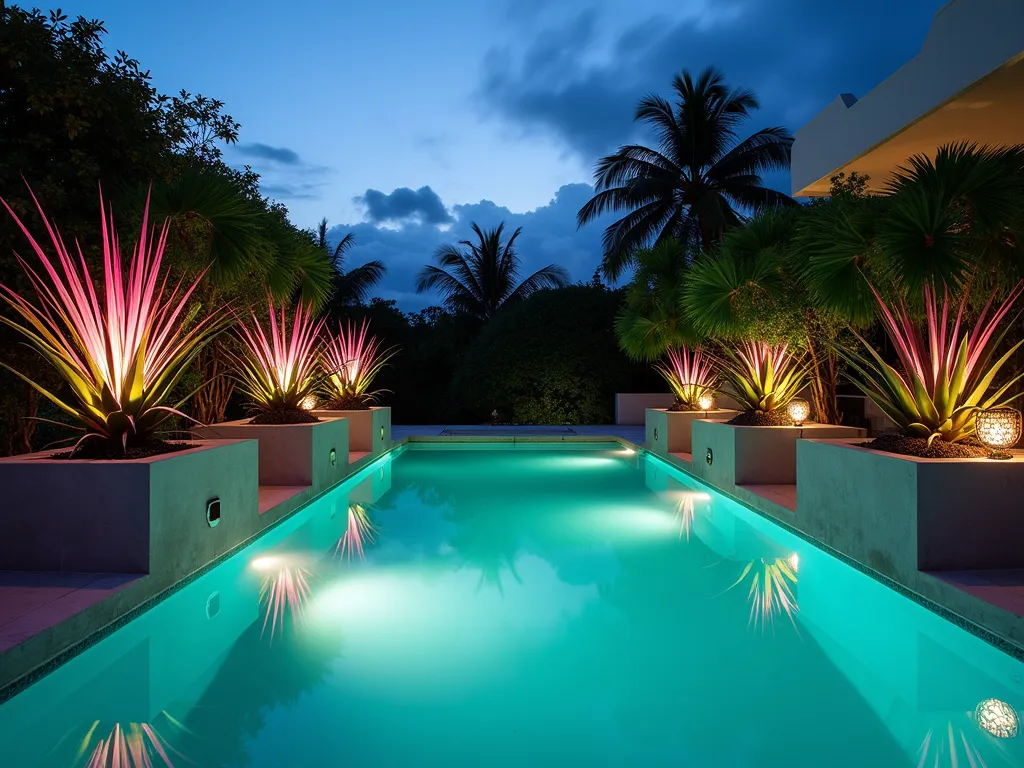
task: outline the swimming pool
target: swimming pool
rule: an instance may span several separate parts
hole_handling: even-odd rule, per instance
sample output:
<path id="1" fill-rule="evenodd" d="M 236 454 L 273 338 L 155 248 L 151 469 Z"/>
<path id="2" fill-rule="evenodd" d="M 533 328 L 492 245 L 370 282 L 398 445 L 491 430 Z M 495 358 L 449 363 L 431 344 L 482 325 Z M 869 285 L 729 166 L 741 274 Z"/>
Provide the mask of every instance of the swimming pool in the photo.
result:
<path id="1" fill-rule="evenodd" d="M 672 765 L 677 766 L 1024 766 L 1024 737 L 1018 736 L 1016 707 L 1024 705 L 1024 666 L 987 644 L 658 460 L 611 444 L 413 445 L 377 462 L 214 569 L 0 707 L 0 766 L 114 765 L 114 752 L 148 758 L 154 766 Z"/>

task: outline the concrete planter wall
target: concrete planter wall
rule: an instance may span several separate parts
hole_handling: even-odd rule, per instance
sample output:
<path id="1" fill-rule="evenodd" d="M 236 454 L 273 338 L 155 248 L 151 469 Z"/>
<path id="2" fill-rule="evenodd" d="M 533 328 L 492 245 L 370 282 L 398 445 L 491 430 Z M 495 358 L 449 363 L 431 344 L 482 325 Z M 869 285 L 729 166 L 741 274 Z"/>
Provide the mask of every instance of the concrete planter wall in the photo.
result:
<path id="1" fill-rule="evenodd" d="M 866 436 L 866 431 L 858 428 L 812 423 L 808 422 L 803 427 L 758 427 L 729 425 L 723 422 L 696 420 L 692 424 L 693 473 L 703 480 L 726 491 L 735 485 L 764 484 L 793 485 L 797 479 L 796 447 L 801 438 L 849 438 Z M 710 451 L 711 463 L 707 460 Z"/>
<path id="2" fill-rule="evenodd" d="M 656 408 L 668 408 L 674 403 L 674 396 L 670 393 L 615 393 L 615 424 L 635 426 L 644 424 L 646 410 Z"/>
<path id="3" fill-rule="evenodd" d="M 698 420 L 727 421 L 740 413 L 735 410 L 719 409 L 708 411 L 675 412 L 662 408 L 652 408 L 646 410 L 646 419 L 645 446 L 651 451 L 661 456 L 678 453 L 692 453 L 692 424 Z"/>
<path id="4" fill-rule="evenodd" d="M 182 578 L 253 535 L 258 529 L 258 450 L 255 441 L 199 441 L 196 448 L 149 458 L 127 461 L 52 460 L 46 452 L 0 459 L 0 570 L 73 571 L 153 574 L 166 584 Z M 212 528 L 207 519 L 208 502 L 218 499 L 220 519 Z"/>
<path id="5" fill-rule="evenodd" d="M 267 486 L 293 486 L 312 487 L 317 494 L 342 480 L 348 468 L 349 428 L 347 419 L 321 415 L 321 421 L 303 424 L 255 425 L 248 423 L 248 419 L 195 428 L 195 432 L 208 439 L 253 439 L 259 442 L 259 484 Z"/>
<path id="6" fill-rule="evenodd" d="M 986 459 L 919 459 L 852 446 L 852 441 L 804 440 L 797 447 L 798 474 L 797 515 L 802 530 L 831 547 L 902 583 L 913 584 L 919 570 L 954 570 L 1024 568 L 1024 456 L 1010 461 L 993 461 Z"/>
<path id="7" fill-rule="evenodd" d="M 314 412 L 322 418 L 343 417 L 349 421 L 349 449 L 354 452 L 367 453 L 375 456 L 385 452 L 391 448 L 391 409 L 387 407 L 372 407 L 365 410 L 319 410 Z"/>

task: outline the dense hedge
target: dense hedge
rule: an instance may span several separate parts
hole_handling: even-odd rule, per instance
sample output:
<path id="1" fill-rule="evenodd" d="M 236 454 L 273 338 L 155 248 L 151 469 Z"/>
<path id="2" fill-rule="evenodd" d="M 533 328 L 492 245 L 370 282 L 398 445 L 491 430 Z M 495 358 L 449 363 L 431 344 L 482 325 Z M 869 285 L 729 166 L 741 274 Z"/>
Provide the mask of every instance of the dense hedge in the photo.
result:
<path id="1" fill-rule="evenodd" d="M 453 381 L 452 399 L 461 404 L 464 418 L 471 422 L 487 421 L 495 409 L 503 422 L 550 424 L 606 424 L 614 422 L 614 393 L 651 384 L 648 366 L 631 363 L 618 348 L 611 326 L 622 299 L 621 293 L 596 285 L 577 285 L 562 289 L 541 291 L 522 302 L 502 310 L 483 329 L 467 351 Z"/>

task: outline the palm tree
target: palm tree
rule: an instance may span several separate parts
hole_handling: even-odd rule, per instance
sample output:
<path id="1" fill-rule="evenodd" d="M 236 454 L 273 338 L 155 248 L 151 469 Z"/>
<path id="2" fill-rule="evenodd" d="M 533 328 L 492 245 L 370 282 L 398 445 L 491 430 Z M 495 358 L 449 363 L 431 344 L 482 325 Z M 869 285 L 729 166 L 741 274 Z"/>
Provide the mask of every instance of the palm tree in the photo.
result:
<path id="1" fill-rule="evenodd" d="M 670 237 L 707 251 L 726 230 L 743 222 L 745 213 L 796 203 L 785 194 L 762 186 L 762 172 L 788 169 L 792 136 L 782 126 L 762 129 L 739 141 L 736 131 L 760 105 L 752 91 L 728 89 L 720 72 L 710 67 L 702 71 L 695 81 L 687 70 L 674 78 L 675 106 L 654 93 L 641 99 L 634 119 L 652 125 L 659 143 L 656 150 L 640 145 L 623 145 L 617 152 L 598 161 L 595 172 L 595 196 L 577 213 L 578 226 L 583 226 L 609 211 L 627 211 L 626 215 L 606 228 L 604 235 L 604 272 L 614 280 L 630 264 L 637 250 Z"/>
<path id="2" fill-rule="evenodd" d="M 327 238 L 328 220 L 324 217 L 319 223 L 314 237 L 317 247 L 327 253 L 334 271 L 332 296 L 330 302 L 332 307 L 346 306 L 364 303 L 369 292 L 387 273 L 387 268 L 380 260 L 374 260 L 347 271 L 344 267 L 346 254 L 355 243 L 354 233 L 348 233 L 331 249 Z"/>
<path id="3" fill-rule="evenodd" d="M 517 229 L 506 242 L 501 241 L 505 223 L 492 230 L 484 231 L 474 222 L 471 226 L 477 237 L 477 243 L 468 240 L 441 246 L 434 256 L 439 266 L 427 265 L 421 271 L 415 284 L 418 294 L 435 288 L 441 294 L 444 306 L 453 313 L 467 315 L 483 322 L 487 321 L 503 306 L 523 299 L 540 289 L 564 287 L 568 282 L 568 275 L 563 267 L 553 264 L 544 267 L 518 283 L 520 260 L 515 250 L 515 242 L 521 232 L 521 228 Z"/>

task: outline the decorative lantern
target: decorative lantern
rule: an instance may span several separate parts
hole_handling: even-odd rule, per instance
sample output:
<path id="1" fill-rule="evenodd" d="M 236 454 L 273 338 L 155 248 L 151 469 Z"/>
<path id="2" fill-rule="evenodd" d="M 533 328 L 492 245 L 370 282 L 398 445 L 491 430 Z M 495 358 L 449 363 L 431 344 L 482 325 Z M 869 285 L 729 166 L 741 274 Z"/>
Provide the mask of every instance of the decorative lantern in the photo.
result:
<path id="1" fill-rule="evenodd" d="M 808 419 L 810 415 L 810 405 L 807 400 L 800 398 L 793 398 L 788 405 L 788 413 L 796 426 L 803 426 L 804 421 Z"/>
<path id="2" fill-rule="evenodd" d="M 980 702 L 975 709 L 974 717 L 978 726 L 995 737 L 1003 739 L 1015 738 L 1018 732 L 1019 724 L 1018 715 L 1010 705 L 1001 700 L 992 698 Z"/>
<path id="3" fill-rule="evenodd" d="M 979 411 L 975 418 L 976 434 L 980 442 L 990 451 L 989 458 L 996 459 L 1009 459 L 1013 457 L 1007 449 L 1012 447 L 1020 440 L 1022 429 L 1022 416 L 1020 411 L 1009 407 L 1003 407 Z"/>
<path id="4" fill-rule="evenodd" d="M 314 395 L 310 394 L 302 399 L 299 404 L 302 409 L 309 411 L 314 410 L 318 405 L 318 398 Z"/>
<path id="5" fill-rule="evenodd" d="M 698 397 L 698 405 L 700 410 L 707 411 L 713 410 L 715 407 L 715 400 L 713 396 L 710 392 L 706 392 Z"/>

